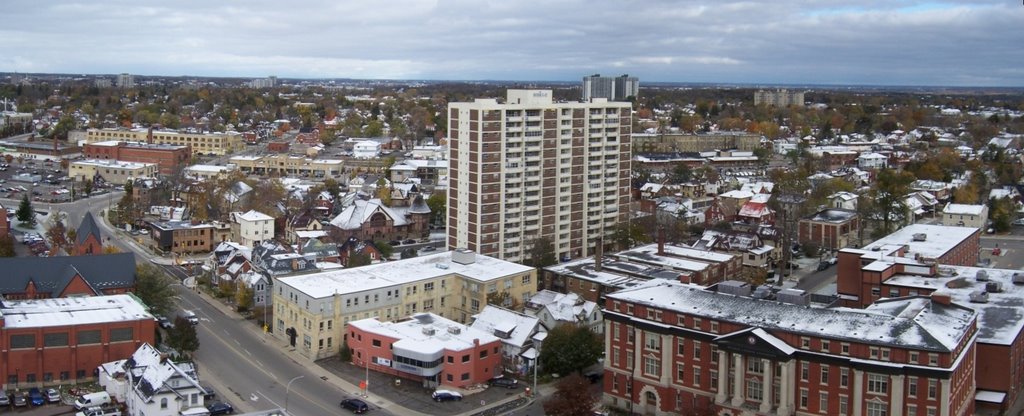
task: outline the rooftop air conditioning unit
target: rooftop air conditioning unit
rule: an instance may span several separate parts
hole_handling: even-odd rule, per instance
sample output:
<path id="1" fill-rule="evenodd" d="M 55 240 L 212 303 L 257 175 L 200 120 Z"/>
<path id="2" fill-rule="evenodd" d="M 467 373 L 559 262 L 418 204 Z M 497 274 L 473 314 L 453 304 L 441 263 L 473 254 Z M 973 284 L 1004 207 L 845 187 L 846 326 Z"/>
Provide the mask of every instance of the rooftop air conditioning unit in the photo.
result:
<path id="1" fill-rule="evenodd" d="M 993 293 L 999 293 L 1003 291 L 1002 288 L 1002 282 L 997 282 L 991 281 L 986 283 L 986 292 Z"/>
<path id="2" fill-rule="evenodd" d="M 979 281 L 989 281 L 988 273 L 984 270 L 978 270 L 976 274 L 976 280 Z"/>
<path id="3" fill-rule="evenodd" d="M 984 291 L 975 291 L 970 293 L 969 297 L 970 303 L 988 303 L 988 293 Z"/>
<path id="4" fill-rule="evenodd" d="M 461 328 L 456 326 L 449 326 L 447 330 L 449 332 L 448 333 L 452 334 L 457 335 L 461 333 Z"/>
<path id="5" fill-rule="evenodd" d="M 422 330 L 423 334 L 426 335 L 431 336 L 435 335 L 436 331 L 435 328 L 431 327 L 424 327 Z"/>
<path id="6" fill-rule="evenodd" d="M 912 237 L 912 241 L 918 242 L 922 242 L 927 240 L 927 234 L 923 233 L 914 233 Z"/>
<path id="7" fill-rule="evenodd" d="M 1017 272 L 1019 273 L 1014 273 L 1012 277 L 1012 283 L 1015 284 L 1024 284 L 1024 273 L 1023 273 Z"/>

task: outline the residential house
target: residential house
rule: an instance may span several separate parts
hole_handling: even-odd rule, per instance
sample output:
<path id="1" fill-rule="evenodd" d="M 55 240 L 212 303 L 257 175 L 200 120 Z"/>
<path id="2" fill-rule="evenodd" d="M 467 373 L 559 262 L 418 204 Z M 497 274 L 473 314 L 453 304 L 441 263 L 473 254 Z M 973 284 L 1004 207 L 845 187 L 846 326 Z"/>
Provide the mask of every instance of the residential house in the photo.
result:
<path id="1" fill-rule="evenodd" d="M 858 195 L 850 192 L 842 191 L 831 195 L 828 197 L 829 203 L 829 207 L 848 210 L 856 211 L 859 197 Z"/>
<path id="2" fill-rule="evenodd" d="M 597 303 L 585 300 L 575 293 L 562 294 L 548 290 L 541 290 L 526 302 L 526 313 L 536 317 L 544 327 L 550 330 L 562 325 L 570 325 L 587 327 L 597 334 L 602 334 L 604 325 L 601 310 Z"/>
<path id="3" fill-rule="evenodd" d="M 502 360 L 505 370 L 523 373 L 527 365 L 531 364 L 532 357 L 524 357 L 524 355 L 533 348 L 532 338 L 536 334 L 543 331 L 539 318 L 524 313 L 494 305 L 486 305 L 479 314 L 473 315 L 470 327 L 493 335 L 501 340 L 502 346 Z"/>
<path id="4" fill-rule="evenodd" d="M 768 205 L 770 194 L 756 194 L 750 200 L 744 203 L 736 215 L 735 221 L 750 225 L 772 225 L 775 221 L 775 211 L 771 209 Z"/>
<path id="5" fill-rule="evenodd" d="M 314 215 L 312 211 L 305 211 L 288 219 L 286 224 L 285 235 L 286 240 L 293 243 L 300 243 L 308 239 L 318 239 L 327 236 L 327 232 L 324 225 L 325 221 L 321 221 Z"/>
<path id="6" fill-rule="evenodd" d="M 275 234 L 274 218 L 270 216 L 254 210 L 251 210 L 245 213 L 237 212 L 231 212 L 232 241 L 237 241 L 243 245 L 250 247 L 254 247 L 260 241 L 274 238 Z"/>
<path id="7" fill-rule="evenodd" d="M 298 252 L 304 255 L 312 255 L 317 262 L 325 262 L 340 263 L 339 249 L 337 244 L 333 243 L 326 243 L 314 238 L 304 240 L 306 241 L 299 245 Z"/>
<path id="8" fill-rule="evenodd" d="M 381 254 L 380 250 L 372 240 L 361 240 L 354 237 L 350 237 L 338 247 L 338 262 L 343 265 L 349 265 L 349 259 L 354 255 L 360 255 L 368 257 L 373 264 L 388 260 Z"/>
<path id="9" fill-rule="evenodd" d="M 208 392 L 200 385 L 195 367 L 191 362 L 175 362 L 170 359 L 170 354 L 161 352 L 148 343 L 144 343 L 129 358 L 111 362 L 99 366 L 99 383 L 111 397 L 126 405 L 130 415 L 163 416 L 193 415 L 206 410 L 204 400 Z"/>
<path id="10" fill-rule="evenodd" d="M 978 205 L 949 203 L 943 208 L 941 221 L 943 225 L 947 225 L 980 228 L 985 229 L 988 221 L 988 206 L 983 204 Z"/>
<path id="11" fill-rule="evenodd" d="M 231 282 L 235 281 L 244 273 L 248 272 L 253 268 L 250 261 L 252 252 L 252 248 L 244 246 L 234 242 L 226 241 L 218 244 L 213 250 L 211 254 L 210 259 L 205 268 L 213 271 L 211 281 L 214 285 L 218 285 L 222 282 Z"/>
<path id="12" fill-rule="evenodd" d="M 857 159 L 857 165 L 860 169 L 869 170 L 884 169 L 888 167 L 888 157 L 878 153 L 868 152 L 870 153 L 862 153 Z"/>
<path id="13" fill-rule="evenodd" d="M 252 267 L 257 271 L 273 279 L 278 277 L 292 274 L 317 271 L 315 255 L 311 254 L 302 254 L 297 252 L 290 246 L 282 244 L 274 240 L 264 240 L 256 245 L 253 249 L 251 257 Z"/>
<path id="14" fill-rule="evenodd" d="M 780 251 L 777 247 L 765 243 L 759 234 L 735 230 L 725 231 L 705 230 L 699 239 L 691 247 L 700 250 L 707 250 L 735 255 L 742 259 L 742 263 L 745 270 L 768 270 L 781 255 Z"/>

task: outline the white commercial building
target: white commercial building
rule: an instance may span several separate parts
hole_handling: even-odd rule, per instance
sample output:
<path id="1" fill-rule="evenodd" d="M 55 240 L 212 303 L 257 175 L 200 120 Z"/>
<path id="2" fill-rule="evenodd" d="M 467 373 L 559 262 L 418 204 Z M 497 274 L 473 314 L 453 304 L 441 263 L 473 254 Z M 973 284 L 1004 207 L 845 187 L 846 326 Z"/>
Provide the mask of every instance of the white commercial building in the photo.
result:
<path id="1" fill-rule="evenodd" d="M 245 213 L 235 212 L 231 214 L 232 222 L 232 238 L 242 245 L 248 247 L 253 247 L 261 241 L 274 238 L 275 232 L 274 218 L 270 216 L 254 210 L 251 210 Z"/>
<path id="2" fill-rule="evenodd" d="M 451 209 L 448 220 L 449 247 L 463 247 L 510 261 L 523 261 L 536 239 L 543 237 L 549 239 L 557 256 L 564 259 L 591 255 L 599 238 L 608 241 L 617 224 L 626 220 L 630 195 L 631 103 L 594 99 L 589 102 L 554 102 L 551 90 L 510 90 L 503 104 L 494 99 L 477 99 L 473 102 L 449 103 L 450 156 L 448 205 Z"/>

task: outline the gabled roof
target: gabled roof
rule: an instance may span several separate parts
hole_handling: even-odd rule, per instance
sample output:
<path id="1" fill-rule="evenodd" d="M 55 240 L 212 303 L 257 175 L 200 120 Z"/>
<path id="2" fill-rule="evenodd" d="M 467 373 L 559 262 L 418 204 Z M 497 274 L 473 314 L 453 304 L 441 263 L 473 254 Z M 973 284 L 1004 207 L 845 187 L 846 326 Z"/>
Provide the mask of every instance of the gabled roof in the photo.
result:
<path id="1" fill-rule="evenodd" d="M 364 223 L 368 222 L 373 215 L 379 212 L 392 219 L 394 226 L 404 226 L 408 223 L 404 216 L 399 214 L 392 209 L 384 205 L 380 199 L 372 199 L 368 201 L 357 200 L 350 206 L 346 208 L 337 216 L 331 222 L 331 224 L 344 230 L 353 230 L 361 228 Z"/>
<path id="2" fill-rule="evenodd" d="M 94 235 L 97 241 L 102 241 L 99 229 L 90 211 L 86 213 L 76 232 L 76 244 L 83 244 L 89 235 Z"/>
<path id="3" fill-rule="evenodd" d="M 86 256 L 26 257 L 0 258 L 0 270 L 3 270 L 3 277 L 0 281 L 0 294 L 8 294 L 23 293 L 31 280 L 36 286 L 38 292 L 56 294 L 63 292 L 76 274 L 81 276 L 96 291 L 135 287 L 135 257 L 133 253 L 117 253 Z"/>
<path id="4" fill-rule="evenodd" d="M 486 305 L 480 313 L 473 316 L 473 321 L 470 327 L 489 333 L 498 337 L 506 344 L 521 348 L 529 344 L 530 338 L 539 328 L 539 318 L 492 305 Z"/>
<path id="5" fill-rule="evenodd" d="M 175 363 L 162 353 L 147 343 L 144 343 L 124 364 L 125 371 L 131 374 L 133 383 L 132 388 L 136 394 L 146 402 L 151 402 L 154 396 L 161 393 L 170 393 L 180 397 L 189 397 L 183 390 L 197 390 L 205 393 L 198 380 L 193 366 L 189 363 Z M 183 381 L 171 383 L 171 379 L 179 379 Z"/>

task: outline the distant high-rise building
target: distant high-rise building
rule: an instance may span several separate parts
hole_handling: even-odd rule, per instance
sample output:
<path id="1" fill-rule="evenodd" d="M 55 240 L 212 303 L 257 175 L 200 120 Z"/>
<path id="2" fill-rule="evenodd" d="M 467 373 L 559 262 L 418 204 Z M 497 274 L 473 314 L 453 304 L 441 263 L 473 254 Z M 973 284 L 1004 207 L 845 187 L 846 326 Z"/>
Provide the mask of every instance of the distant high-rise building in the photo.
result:
<path id="1" fill-rule="evenodd" d="M 603 77 L 598 74 L 594 74 L 583 78 L 583 92 L 582 97 L 583 101 L 589 101 L 593 98 L 605 98 L 611 101 L 623 101 L 629 97 L 638 95 L 639 83 L 638 78 L 625 75 L 617 77 Z"/>
<path id="2" fill-rule="evenodd" d="M 135 84 L 134 77 L 132 74 L 124 73 L 120 73 L 122 74 L 117 75 L 115 79 L 115 83 L 117 87 L 122 88 L 134 88 Z"/>
<path id="3" fill-rule="evenodd" d="M 473 102 L 454 102 L 449 104 L 449 142 L 448 247 L 469 249 L 482 254 L 516 262 L 529 258 L 533 242 L 542 237 L 550 240 L 554 254 L 563 259 L 592 255 L 599 238 L 608 243 L 616 225 L 627 220 L 630 194 L 631 103 L 595 98 L 588 102 L 554 102 L 550 90 L 510 90 L 504 104 L 495 99 L 478 99 Z"/>
<path id="4" fill-rule="evenodd" d="M 256 89 L 267 88 L 272 88 L 276 86 L 277 76 L 268 76 L 270 77 L 259 79 L 254 79 L 248 82 L 247 85 L 248 87 Z"/>
<path id="5" fill-rule="evenodd" d="M 791 91 L 783 89 L 773 91 L 767 90 L 759 90 L 754 93 L 754 105 L 765 105 L 779 107 L 786 107 L 791 105 L 804 106 L 804 92 L 800 91 Z"/>
<path id="6" fill-rule="evenodd" d="M 98 88 L 109 88 L 113 85 L 112 84 L 111 80 L 106 78 L 98 78 L 94 80 L 94 85 Z"/>

